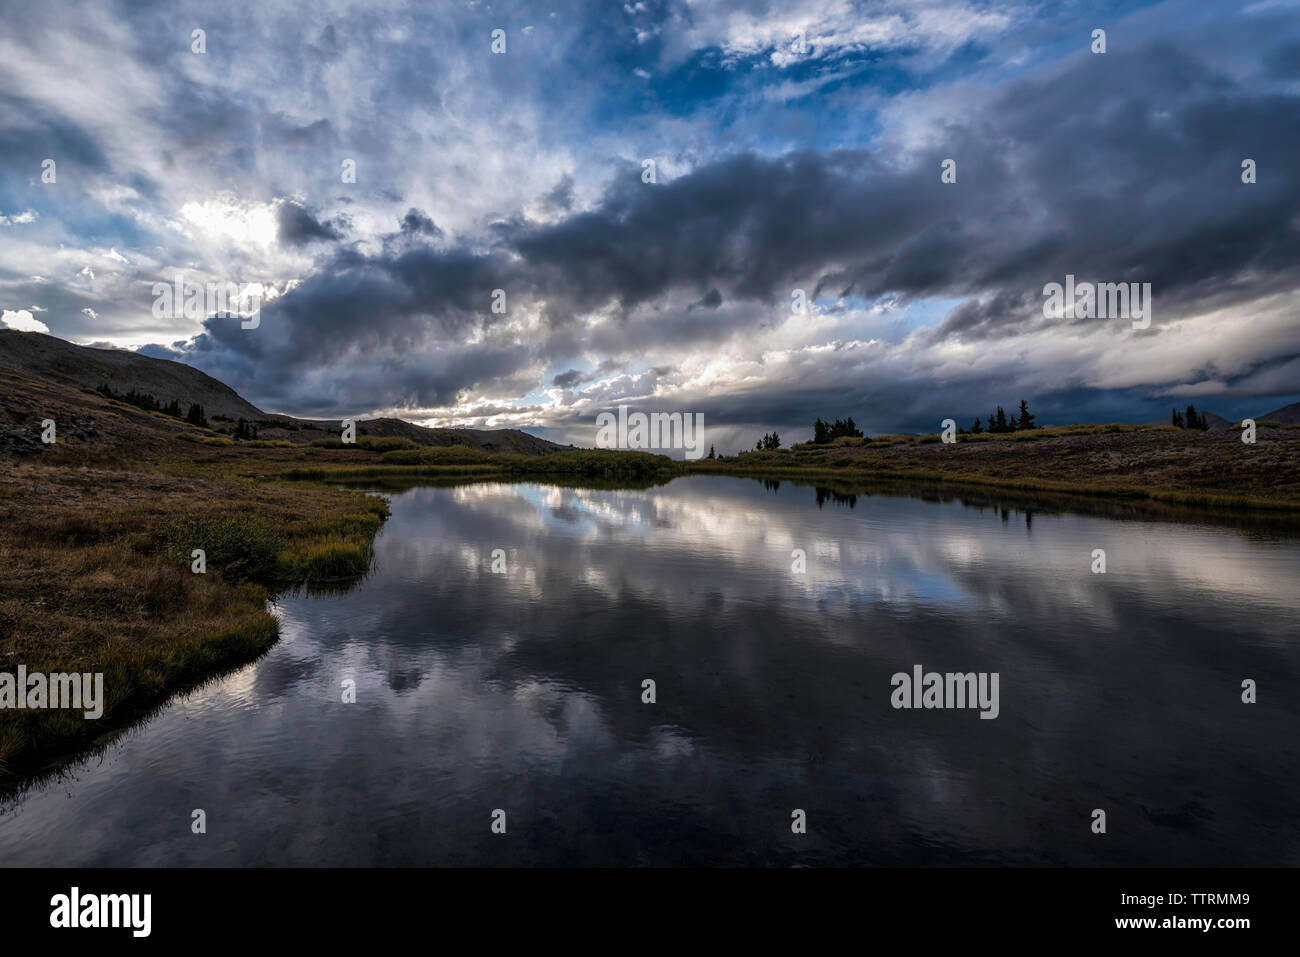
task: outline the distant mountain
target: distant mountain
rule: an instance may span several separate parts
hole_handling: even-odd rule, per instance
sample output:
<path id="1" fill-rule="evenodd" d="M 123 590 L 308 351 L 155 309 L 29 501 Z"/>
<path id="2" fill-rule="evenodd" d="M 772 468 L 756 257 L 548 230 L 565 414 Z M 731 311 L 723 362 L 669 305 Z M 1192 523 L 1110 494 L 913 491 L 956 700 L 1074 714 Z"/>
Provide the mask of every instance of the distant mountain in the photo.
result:
<path id="1" fill-rule="evenodd" d="M 1227 429 L 1235 426 L 1239 423 L 1234 422 L 1212 413 L 1202 410 L 1198 410 L 1198 414 L 1202 415 L 1205 419 L 1210 429 Z"/>
<path id="2" fill-rule="evenodd" d="M 1198 415 L 1204 416 L 1209 428 L 1213 430 L 1220 430 L 1235 427 L 1238 423 L 1229 420 L 1210 412 L 1197 408 Z M 1172 420 L 1167 416 L 1144 424 L 1149 426 L 1170 425 Z M 1185 407 L 1177 409 L 1181 413 L 1185 412 Z"/>
<path id="3" fill-rule="evenodd" d="M 1300 402 L 1296 402 L 1258 417 L 1257 421 L 1276 421 L 1284 425 L 1300 424 Z"/>
<path id="4" fill-rule="evenodd" d="M 467 446 L 488 451 L 533 455 L 548 454 L 564 447 L 516 429 L 482 430 L 463 428 L 431 428 L 417 425 L 398 418 L 357 419 L 358 434 L 405 437 L 423 446 Z M 342 420 L 314 420 L 296 419 L 285 416 L 271 416 L 272 420 L 298 426 L 301 430 L 315 430 L 333 437 L 340 435 Z M 267 437 L 292 438 L 291 434 L 281 435 L 277 432 L 262 430 Z"/>
<path id="5" fill-rule="evenodd" d="M 80 346 L 46 334 L 0 329 L 0 379 L 4 379 L 5 391 L 29 390 L 38 383 L 42 389 L 67 389 L 74 394 L 107 385 L 119 396 L 133 391 L 154 396 L 163 406 L 174 400 L 186 411 L 191 403 L 198 403 L 214 427 L 222 428 L 220 420 L 244 420 L 259 424 L 259 437 L 306 443 L 318 438 L 339 437 L 342 421 L 313 420 L 263 412 L 220 381 L 183 363 L 140 355 L 131 351 Z M 548 454 L 564 447 L 516 429 L 488 430 L 424 427 L 396 418 L 356 419 L 358 435 L 400 436 L 425 446 L 459 445 L 478 449 L 532 455 Z M 31 413 L 16 395 L 0 395 L 0 411 L 13 412 L 12 419 Z"/>
<path id="6" fill-rule="evenodd" d="M 131 351 L 82 347 L 50 335 L 0 329 L 0 368 L 72 387 L 95 389 L 106 383 L 120 394 L 134 390 L 152 395 L 164 405 L 175 399 L 186 409 L 191 402 L 202 405 L 206 414 L 258 420 L 268 416 L 221 382 L 190 366 L 171 361 L 143 356 Z"/>

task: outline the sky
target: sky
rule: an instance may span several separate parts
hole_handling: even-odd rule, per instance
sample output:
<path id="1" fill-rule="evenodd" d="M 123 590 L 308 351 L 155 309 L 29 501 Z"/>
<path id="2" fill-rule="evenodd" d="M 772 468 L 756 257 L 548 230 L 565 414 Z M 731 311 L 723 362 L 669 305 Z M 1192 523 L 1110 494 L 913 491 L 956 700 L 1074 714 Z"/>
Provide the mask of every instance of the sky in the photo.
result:
<path id="1" fill-rule="evenodd" d="M 222 380 L 266 411 L 321 417 L 393 415 L 429 425 L 524 429 L 557 441 L 594 446 L 597 414 L 618 408 L 703 414 L 710 442 L 729 454 L 774 429 L 785 443 L 810 438 L 813 419 L 851 416 L 868 433 L 927 432 L 1027 400 L 1041 424 L 1161 420 L 1190 403 L 1228 418 L 1260 415 L 1300 397 L 1300 3 L 1131 3 L 795 0 L 686 0 L 619 2 L 84 2 L 0 0 L 0 325 L 186 362 Z M 1150 322 L 1046 315 L 1044 286 L 1081 281 L 1150 284 Z M 261 299 L 258 318 L 158 310 L 158 286 L 231 282 Z"/>

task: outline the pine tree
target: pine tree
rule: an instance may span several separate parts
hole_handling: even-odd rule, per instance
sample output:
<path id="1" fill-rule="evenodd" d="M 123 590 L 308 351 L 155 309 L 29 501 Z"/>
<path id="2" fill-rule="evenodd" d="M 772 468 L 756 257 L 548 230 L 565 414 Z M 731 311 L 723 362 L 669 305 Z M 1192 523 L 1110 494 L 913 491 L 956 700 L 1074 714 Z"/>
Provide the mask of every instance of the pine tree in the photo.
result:
<path id="1" fill-rule="evenodd" d="M 863 434 L 851 417 L 844 419 L 836 419 L 832 422 L 825 422 L 819 418 L 815 421 L 813 444 L 826 444 L 840 437 L 863 437 Z"/>
<path id="2" fill-rule="evenodd" d="M 711 444 L 709 452 L 707 457 L 711 460 L 716 458 L 715 447 Z"/>
<path id="3" fill-rule="evenodd" d="M 996 427 L 991 430 L 1000 433 L 1004 433 L 1011 430 L 1008 428 L 1004 409 L 998 405 L 996 415 Z"/>
<path id="4" fill-rule="evenodd" d="M 972 427 L 970 431 L 973 434 L 981 434 L 983 430 L 981 423 L 981 420 L 977 417 L 974 422 Z"/>
<path id="5" fill-rule="evenodd" d="M 1029 413 L 1026 400 L 1021 399 L 1020 403 L 1019 418 L 1016 424 L 1017 430 L 1031 430 L 1035 428 L 1034 421 L 1034 416 Z"/>
<path id="6" fill-rule="evenodd" d="M 195 403 L 190 406 L 185 419 L 190 423 L 202 427 L 207 427 L 208 423 L 201 405 Z"/>

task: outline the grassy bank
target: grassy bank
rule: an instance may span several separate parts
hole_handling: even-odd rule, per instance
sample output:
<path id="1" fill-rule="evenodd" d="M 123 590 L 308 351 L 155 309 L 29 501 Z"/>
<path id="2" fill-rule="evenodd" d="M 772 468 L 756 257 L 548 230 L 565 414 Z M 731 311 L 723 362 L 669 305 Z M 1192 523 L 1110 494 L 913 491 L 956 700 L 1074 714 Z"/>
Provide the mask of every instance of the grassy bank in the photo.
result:
<path id="1" fill-rule="evenodd" d="M 0 669 L 12 674 L 20 663 L 30 672 L 104 673 L 104 718 L 87 721 L 80 710 L 0 710 L 0 778 L 42 763 L 145 710 L 176 689 L 264 651 L 277 637 L 277 621 L 265 608 L 271 593 L 299 587 L 324 587 L 367 571 L 374 537 L 388 512 L 385 499 L 321 487 L 282 487 L 235 477 L 182 478 L 155 472 L 23 465 L 11 469 L 0 483 L 0 519 L 7 531 L 0 545 Z M 205 551 L 205 573 L 192 571 L 194 549 Z"/>
<path id="2" fill-rule="evenodd" d="M 549 480 L 663 481 L 679 475 L 710 474 L 834 481 L 906 481 L 962 487 L 983 487 L 1033 494 L 1063 494 L 1115 500 L 1145 501 L 1208 509 L 1288 512 L 1300 510 L 1300 430 L 1260 426 L 1256 445 L 1243 444 L 1237 431 L 1189 432 L 1170 426 L 1150 427 L 1111 424 L 1061 427 L 1009 434 L 961 436 L 955 444 L 944 444 L 938 435 L 841 438 L 827 445 L 797 444 L 788 449 L 748 452 L 712 460 L 678 461 L 637 451 L 577 450 L 542 456 L 505 455 L 458 447 L 399 449 L 376 454 L 353 451 L 350 459 L 265 474 L 299 482 L 372 482 L 542 478 Z M 365 464 L 351 464 L 364 455 Z"/>
<path id="3" fill-rule="evenodd" d="M 1199 508 L 1280 512 L 1300 511 L 1300 430 L 1260 424 L 1255 445 L 1242 444 L 1239 431 L 1186 431 L 1170 426 L 1147 427 L 1112 424 L 1051 428 L 1011 434 L 962 436 L 953 444 L 943 444 L 938 435 L 842 438 L 826 445 L 797 444 L 789 449 L 743 453 L 729 458 L 682 463 L 683 472 L 834 481 L 907 481 L 1120 500 L 1147 501 Z"/>
<path id="4" fill-rule="evenodd" d="M 527 477 L 584 478 L 604 480 L 670 477 L 680 473 L 680 465 L 668 457 L 641 452 L 610 450 L 574 450 L 539 456 L 492 453 L 460 447 L 426 447 L 383 452 L 374 463 L 362 466 L 294 468 L 279 473 L 278 477 L 291 481 L 350 482 L 390 478 L 408 479 L 470 477 L 510 479 Z"/>
<path id="5" fill-rule="evenodd" d="M 833 483 L 907 482 L 935 486 L 970 486 L 1008 491 L 1118 500 L 1147 501 L 1197 508 L 1286 512 L 1300 511 L 1300 502 L 1248 496 L 1218 494 L 1170 489 L 1165 490 L 1116 485 L 1096 485 L 1077 482 L 1017 479 L 932 470 L 859 467 L 836 468 L 751 464 L 723 462 L 693 465 L 684 470 L 691 474 L 709 474 Z"/>

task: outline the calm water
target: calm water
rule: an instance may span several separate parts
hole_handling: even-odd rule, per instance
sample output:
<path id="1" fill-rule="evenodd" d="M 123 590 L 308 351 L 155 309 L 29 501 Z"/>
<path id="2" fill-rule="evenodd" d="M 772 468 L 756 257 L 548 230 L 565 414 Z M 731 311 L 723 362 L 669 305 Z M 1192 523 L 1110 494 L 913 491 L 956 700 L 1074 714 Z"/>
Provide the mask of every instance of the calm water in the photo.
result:
<path id="1" fill-rule="evenodd" d="M 0 863 L 30 865 L 980 864 L 1300 865 L 1300 588 L 1300 541 L 1257 529 L 989 509 L 903 497 L 859 496 L 854 502 L 792 485 L 698 476 L 647 490 L 606 491 L 495 483 L 394 493 L 392 517 L 378 539 L 375 572 L 347 595 L 281 599 L 282 640 L 261 660 L 178 699 L 92 757 L 0 804 Z M 1000 717 L 982 721 L 975 710 L 894 710 L 890 675 L 925 670 L 999 672 Z M 1259 681 L 1259 704 L 1241 703 L 1242 678 Z M 1092 809 L 1106 809 L 1108 834 L 1090 833 Z M 207 834 L 190 833 L 192 808 L 206 810 Z M 1106 549 L 1108 573 L 1090 572 L 1094 548 Z M 506 810 L 506 835 L 490 832 L 493 809 Z M 791 833 L 792 810 L 807 812 L 807 834 Z M 656 681 L 657 703 L 642 703 L 644 678 Z M 792 550 L 805 550 L 806 573 L 792 573 Z M 503 549 L 507 574 L 493 574 L 493 549 Z M 356 681 L 356 703 L 342 702 L 344 680 Z"/>

